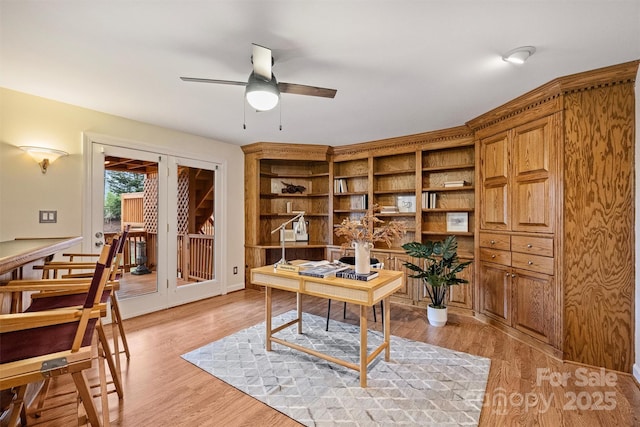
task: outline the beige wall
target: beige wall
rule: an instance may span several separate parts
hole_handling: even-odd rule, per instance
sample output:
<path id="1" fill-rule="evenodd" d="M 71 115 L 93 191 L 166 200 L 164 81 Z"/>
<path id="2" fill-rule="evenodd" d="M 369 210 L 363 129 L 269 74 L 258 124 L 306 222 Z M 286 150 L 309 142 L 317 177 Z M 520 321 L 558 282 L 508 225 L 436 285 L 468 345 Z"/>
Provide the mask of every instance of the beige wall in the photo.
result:
<path id="1" fill-rule="evenodd" d="M 244 282 L 244 225 L 243 212 L 244 172 L 243 154 L 239 146 L 168 129 L 0 88 L 0 241 L 9 240 L 19 237 L 48 237 L 81 235 L 83 212 L 83 131 L 156 146 L 160 152 L 164 148 L 173 152 L 180 150 L 197 156 L 203 160 L 226 162 L 226 187 L 222 190 L 226 198 L 226 212 L 228 239 L 222 245 L 227 257 L 224 276 L 234 284 Z M 67 151 L 70 155 L 59 159 L 50 166 L 47 174 L 42 174 L 38 165 L 25 153 L 17 147 L 23 145 L 38 145 Z M 38 210 L 58 210 L 58 220 L 57 224 L 39 224 Z M 239 274 L 234 276 L 231 271 L 233 266 L 239 266 Z"/>

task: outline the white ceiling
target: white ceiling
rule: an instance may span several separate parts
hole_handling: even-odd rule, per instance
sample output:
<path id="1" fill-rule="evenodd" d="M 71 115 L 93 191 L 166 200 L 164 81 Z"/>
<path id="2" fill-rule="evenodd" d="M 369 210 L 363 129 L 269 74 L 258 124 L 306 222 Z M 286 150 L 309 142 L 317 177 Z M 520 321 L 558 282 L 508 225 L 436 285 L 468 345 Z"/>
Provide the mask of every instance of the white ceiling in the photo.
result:
<path id="1" fill-rule="evenodd" d="M 239 145 L 262 141 L 342 145 L 457 126 L 554 78 L 640 58 L 640 0 L 577 1 L 405 0 L 372 1 L 228 0 L 221 1 L 161 0 L 132 1 L 0 0 L 0 86 L 7 88 Z M 275 61 L 273 72 L 279 81 L 338 89 L 335 99 L 283 94 L 280 108 L 260 114 L 246 107 L 246 131 L 243 127 L 244 87 L 182 82 L 180 76 L 246 81 L 251 70 L 251 42 L 272 48 Z M 522 45 L 534 45 L 538 51 L 521 67 L 501 61 L 501 53 Z M 278 130 L 281 114 L 283 130 Z"/>

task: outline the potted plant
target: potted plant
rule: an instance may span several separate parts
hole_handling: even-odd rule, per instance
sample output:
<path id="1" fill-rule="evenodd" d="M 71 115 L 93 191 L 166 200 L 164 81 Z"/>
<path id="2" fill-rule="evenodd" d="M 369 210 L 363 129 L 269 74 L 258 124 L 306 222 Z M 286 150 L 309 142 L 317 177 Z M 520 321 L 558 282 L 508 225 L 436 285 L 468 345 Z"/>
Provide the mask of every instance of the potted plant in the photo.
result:
<path id="1" fill-rule="evenodd" d="M 345 249 L 351 247 L 354 249 L 356 262 L 355 269 L 358 274 L 365 274 L 369 273 L 370 263 L 370 252 L 375 242 L 384 241 L 390 248 L 393 240 L 402 236 L 406 231 L 406 224 L 402 221 L 392 221 L 386 223 L 375 216 L 374 212 L 379 208 L 375 204 L 365 215 L 358 219 L 345 218 L 335 229 L 336 236 L 345 237 L 347 241 L 341 246 Z"/>
<path id="2" fill-rule="evenodd" d="M 446 294 L 450 286 L 469 282 L 465 279 L 457 277 L 457 274 L 464 270 L 471 262 L 459 262 L 457 250 L 458 246 L 456 236 L 450 235 L 442 241 L 428 241 L 424 243 L 416 242 L 408 243 L 402 246 L 407 255 L 424 260 L 418 265 L 406 261 L 403 266 L 416 273 L 407 275 L 413 278 L 422 279 L 427 293 L 431 301 L 427 308 L 427 314 L 430 324 L 434 326 L 445 326 L 447 319 L 447 309 L 445 305 Z"/>

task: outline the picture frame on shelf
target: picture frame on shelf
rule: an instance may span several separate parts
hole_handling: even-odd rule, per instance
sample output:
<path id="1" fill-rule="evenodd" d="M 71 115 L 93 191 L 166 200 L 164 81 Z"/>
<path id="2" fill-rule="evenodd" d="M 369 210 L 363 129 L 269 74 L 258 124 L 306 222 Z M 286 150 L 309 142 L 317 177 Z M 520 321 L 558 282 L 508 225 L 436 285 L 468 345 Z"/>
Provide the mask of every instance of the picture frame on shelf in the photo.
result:
<path id="1" fill-rule="evenodd" d="M 416 213 L 416 196 L 397 196 L 397 200 L 398 212 L 411 213 Z"/>
<path id="2" fill-rule="evenodd" d="M 294 241 L 309 241 L 309 236 L 308 232 L 309 228 L 309 221 L 294 221 L 293 223 Z"/>
<path id="3" fill-rule="evenodd" d="M 469 232 L 468 219 L 468 212 L 448 212 L 446 215 L 446 222 L 447 232 Z"/>
<path id="4" fill-rule="evenodd" d="M 293 229 L 282 229 L 280 230 L 281 236 L 281 240 L 283 240 L 286 242 L 294 242 L 296 241 L 296 237 L 295 230 Z"/>

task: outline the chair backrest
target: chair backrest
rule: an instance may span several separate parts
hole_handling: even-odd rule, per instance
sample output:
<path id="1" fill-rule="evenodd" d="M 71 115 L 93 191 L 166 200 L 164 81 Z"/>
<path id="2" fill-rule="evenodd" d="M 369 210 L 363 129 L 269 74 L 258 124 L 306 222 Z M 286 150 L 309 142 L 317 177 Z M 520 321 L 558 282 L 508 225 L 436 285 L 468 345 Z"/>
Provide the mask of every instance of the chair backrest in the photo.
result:
<path id="1" fill-rule="evenodd" d="M 125 245 L 126 247 L 129 232 L 130 228 L 130 225 L 127 225 L 118 240 L 117 249 L 116 259 L 110 274 L 109 280 L 113 281 L 118 279 L 118 275 L 122 261 Z"/>
<path id="2" fill-rule="evenodd" d="M 105 245 L 96 266 L 83 306 L 73 310 L 52 310 L 40 312 L 1 315 L 4 325 L 0 333 L 0 364 L 65 351 L 77 352 L 82 347 L 90 346 L 92 340 L 95 322 L 100 315 L 98 305 L 108 277 L 109 267 L 115 250 L 115 245 Z"/>

